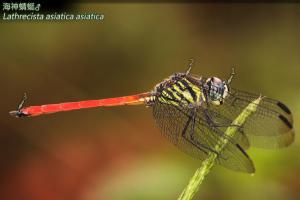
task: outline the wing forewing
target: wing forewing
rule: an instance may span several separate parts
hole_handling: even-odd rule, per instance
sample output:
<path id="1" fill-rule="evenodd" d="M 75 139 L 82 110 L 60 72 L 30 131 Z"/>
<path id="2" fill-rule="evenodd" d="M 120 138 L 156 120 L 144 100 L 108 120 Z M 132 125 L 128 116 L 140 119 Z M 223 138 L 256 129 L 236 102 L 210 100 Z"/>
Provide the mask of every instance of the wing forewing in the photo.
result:
<path id="1" fill-rule="evenodd" d="M 294 141 L 295 133 L 293 127 L 293 118 L 291 112 L 288 107 L 279 101 L 270 98 L 264 97 L 261 102 L 258 106 L 256 112 L 249 116 L 241 130 L 247 137 L 249 141 L 251 146 L 259 147 L 264 148 L 279 148 L 284 147 L 290 145 Z M 211 109 L 216 112 L 221 113 L 226 118 L 233 120 L 239 115 L 246 106 L 259 96 L 254 94 L 237 90 L 231 88 L 228 97 L 226 97 L 224 104 L 219 106 L 211 106 Z"/>

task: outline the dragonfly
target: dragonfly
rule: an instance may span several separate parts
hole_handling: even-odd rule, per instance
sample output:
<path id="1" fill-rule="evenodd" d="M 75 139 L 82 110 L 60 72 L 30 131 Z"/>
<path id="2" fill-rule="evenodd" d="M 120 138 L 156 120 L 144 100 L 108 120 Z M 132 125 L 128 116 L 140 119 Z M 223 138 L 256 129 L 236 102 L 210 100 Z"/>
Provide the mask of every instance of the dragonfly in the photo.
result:
<path id="1" fill-rule="evenodd" d="M 23 99 L 16 110 L 10 112 L 10 115 L 17 117 L 31 117 L 40 115 L 86 108 L 133 105 L 144 105 L 152 108 L 154 120 L 161 132 L 167 139 L 181 150 L 195 158 L 199 159 L 203 161 L 212 153 L 217 153 L 217 164 L 232 170 L 247 173 L 255 173 L 255 168 L 252 160 L 246 152 L 250 146 L 253 147 L 272 149 L 287 147 L 294 141 L 295 133 L 293 126 L 293 117 L 291 111 L 286 105 L 279 101 L 271 98 L 264 97 L 257 107 L 257 110 L 249 116 L 244 124 L 240 125 L 237 129 L 237 133 L 233 137 L 224 134 L 226 129 L 230 126 L 233 121 L 244 109 L 247 105 L 260 96 L 259 95 L 232 88 L 231 83 L 235 74 L 233 68 L 229 78 L 226 81 L 216 77 L 211 77 L 207 78 L 191 74 L 192 62 L 190 62 L 186 72 L 175 73 L 154 86 L 153 91 L 132 95 L 112 98 L 59 103 L 25 107 L 24 104 L 27 97 L 25 92 Z M 217 152 L 216 147 L 223 138 L 229 141 L 221 152 Z"/>

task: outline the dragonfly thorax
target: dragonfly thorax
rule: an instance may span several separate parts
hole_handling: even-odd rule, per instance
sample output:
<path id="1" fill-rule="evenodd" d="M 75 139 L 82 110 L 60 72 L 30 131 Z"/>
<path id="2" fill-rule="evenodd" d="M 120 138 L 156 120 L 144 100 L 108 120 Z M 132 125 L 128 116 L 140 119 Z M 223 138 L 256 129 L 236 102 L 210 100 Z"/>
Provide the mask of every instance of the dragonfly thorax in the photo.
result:
<path id="1" fill-rule="evenodd" d="M 147 101 L 147 105 L 153 105 L 155 102 L 157 100 L 161 102 L 175 105 L 196 106 L 202 105 L 203 101 L 215 105 L 222 105 L 224 101 L 228 94 L 228 86 L 227 82 L 220 79 L 216 77 L 210 77 L 204 81 L 201 77 L 199 78 L 189 75 L 182 73 L 176 73 L 155 86 L 154 90 L 152 91 L 154 98 L 152 98 Z"/>
<path id="2" fill-rule="evenodd" d="M 215 105 L 219 105 L 223 104 L 224 100 L 228 94 L 228 87 L 226 82 L 216 77 L 211 77 L 206 80 L 206 89 L 207 97 L 210 102 Z"/>
<path id="3" fill-rule="evenodd" d="M 171 104 L 177 106 L 186 106 L 188 107 L 200 104 L 201 98 L 201 92 L 200 79 L 190 76 L 184 73 L 176 73 L 171 76 L 155 86 L 154 90 L 152 92 L 155 97 L 150 101 L 147 102 L 147 105 L 152 105 L 157 101 L 168 104 Z"/>

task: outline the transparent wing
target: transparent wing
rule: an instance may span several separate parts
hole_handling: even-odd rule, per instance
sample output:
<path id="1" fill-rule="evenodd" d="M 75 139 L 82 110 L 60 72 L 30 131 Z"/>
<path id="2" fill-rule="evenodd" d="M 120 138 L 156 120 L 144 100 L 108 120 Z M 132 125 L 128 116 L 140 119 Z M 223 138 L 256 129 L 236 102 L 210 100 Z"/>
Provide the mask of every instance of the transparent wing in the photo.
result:
<path id="1" fill-rule="evenodd" d="M 153 106 L 153 113 L 155 120 L 163 135 L 181 150 L 190 155 L 201 160 L 203 160 L 207 158 L 209 152 L 216 152 L 215 147 L 224 135 L 221 128 L 213 127 L 207 122 L 205 113 L 201 107 L 195 114 L 191 109 L 160 102 L 157 100 Z M 236 138 L 231 138 L 223 150 L 219 155 L 217 160 L 218 164 L 230 169 L 249 173 L 253 173 L 255 169 L 251 160 L 243 149 L 239 144 L 234 142 Z M 213 118 L 217 121 L 222 121 L 230 124 L 228 119 L 222 118 L 219 114 L 217 118 Z M 211 114 L 214 112 L 210 110 Z"/>
<path id="2" fill-rule="evenodd" d="M 207 115 L 206 116 L 205 114 L 200 115 L 205 122 L 206 119 L 208 114 L 209 117 L 210 115 L 213 125 L 209 125 L 212 127 L 216 127 L 219 133 L 223 135 L 228 127 L 229 126 L 230 126 L 234 119 L 231 119 L 227 118 L 220 113 L 216 112 L 215 110 L 210 107 L 205 107 L 206 111 Z M 239 144 L 239 146 L 246 150 L 247 149 L 251 146 L 247 137 L 244 133 L 242 127 L 242 126 L 238 127 L 237 128 L 237 132 L 234 137 L 235 138 L 227 138 L 230 139 L 232 143 Z M 204 113 L 204 111 L 205 110 L 201 109 L 201 112 Z M 240 114 L 242 111 L 239 113 Z"/>
<path id="3" fill-rule="evenodd" d="M 262 102 L 258 106 L 256 112 L 250 115 L 243 126 L 241 130 L 247 137 L 251 146 L 263 148 L 279 148 L 284 147 L 290 145 L 294 141 L 295 133 L 293 127 L 293 118 L 291 112 L 288 107 L 279 101 L 266 97 L 262 99 Z M 226 98 L 224 104 L 219 106 L 209 106 L 215 112 L 221 113 L 225 118 L 232 120 L 236 118 L 248 104 L 258 97 L 259 95 L 249 93 L 230 88 L 230 94 Z"/>

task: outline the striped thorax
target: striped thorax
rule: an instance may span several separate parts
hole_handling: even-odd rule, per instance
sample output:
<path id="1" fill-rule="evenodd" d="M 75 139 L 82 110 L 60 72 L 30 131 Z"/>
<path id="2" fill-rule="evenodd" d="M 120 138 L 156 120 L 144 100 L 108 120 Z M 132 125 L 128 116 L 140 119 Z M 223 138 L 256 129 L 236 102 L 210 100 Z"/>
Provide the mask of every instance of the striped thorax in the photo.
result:
<path id="1" fill-rule="evenodd" d="M 186 106 L 190 107 L 201 106 L 203 102 L 207 102 L 216 105 L 221 105 L 226 97 L 228 93 L 228 87 L 226 82 L 216 77 L 212 77 L 205 80 L 196 77 L 185 73 L 176 73 L 155 86 L 154 90 L 152 92 L 153 96 L 146 101 L 147 105 L 151 106 L 155 101 L 159 101 L 162 103 L 171 104 L 175 106 Z"/>

